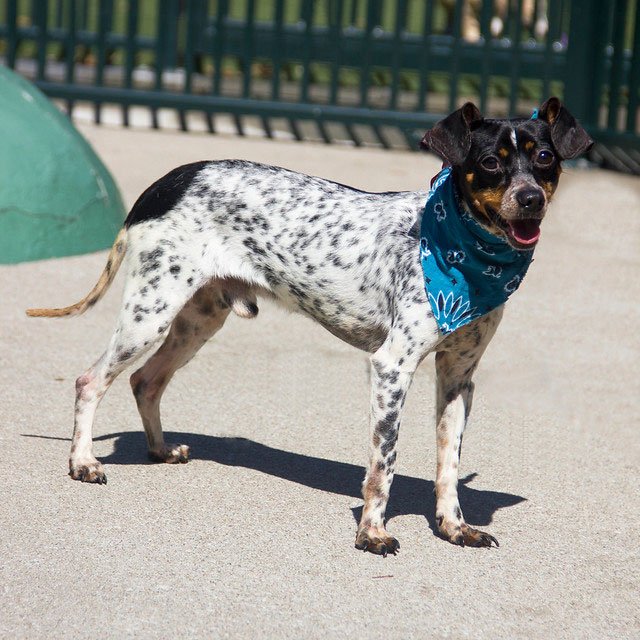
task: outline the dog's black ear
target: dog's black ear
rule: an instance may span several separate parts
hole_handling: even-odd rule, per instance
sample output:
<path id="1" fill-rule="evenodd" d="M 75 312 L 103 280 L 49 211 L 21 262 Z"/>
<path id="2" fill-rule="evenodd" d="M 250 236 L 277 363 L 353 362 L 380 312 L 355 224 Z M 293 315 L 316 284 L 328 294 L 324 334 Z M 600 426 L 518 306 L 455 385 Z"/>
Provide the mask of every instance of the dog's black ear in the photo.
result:
<path id="1" fill-rule="evenodd" d="M 549 124 L 553 144 L 563 160 L 573 158 L 585 152 L 593 145 L 593 141 L 582 127 L 557 97 L 551 97 L 544 103 L 540 109 L 538 117 Z"/>
<path id="2" fill-rule="evenodd" d="M 462 164 L 470 149 L 471 143 L 470 127 L 472 123 L 482 120 L 482 115 L 476 106 L 472 102 L 467 102 L 459 109 L 440 121 L 431 129 L 426 132 L 421 142 L 421 147 L 434 152 L 451 165 L 458 165 Z"/>

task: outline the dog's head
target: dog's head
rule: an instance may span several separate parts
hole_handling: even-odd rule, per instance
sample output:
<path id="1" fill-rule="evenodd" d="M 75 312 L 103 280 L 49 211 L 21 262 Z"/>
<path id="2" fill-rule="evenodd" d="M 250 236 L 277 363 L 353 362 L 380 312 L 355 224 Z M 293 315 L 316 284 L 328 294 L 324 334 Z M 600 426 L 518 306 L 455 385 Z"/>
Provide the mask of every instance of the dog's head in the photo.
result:
<path id="1" fill-rule="evenodd" d="M 563 160 L 573 158 L 588 150 L 593 142 L 585 131 L 557 98 L 552 97 L 543 104 L 536 119 L 516 119 L 510 120 L 484 119 L 475 105 L 469 102 L 427 131 L 422 141 L 423 148 L 432 150 L 452 166 L 457 186 L 462 198 L 478 221 L 492 233 L 505 237 L 512 247 L 521 250 L 532 249 L 540 237 L 540 224 L 546 212 L 547 206 L 557 186 Z"/>

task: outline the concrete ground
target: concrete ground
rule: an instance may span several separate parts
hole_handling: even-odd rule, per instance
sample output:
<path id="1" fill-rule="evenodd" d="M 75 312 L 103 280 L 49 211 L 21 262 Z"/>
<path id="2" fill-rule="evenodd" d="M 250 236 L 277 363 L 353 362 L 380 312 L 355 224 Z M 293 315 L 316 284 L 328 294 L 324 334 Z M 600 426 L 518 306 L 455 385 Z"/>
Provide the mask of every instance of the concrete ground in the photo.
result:
<path id="1" fill-rule="evenodd" d="M 287 314 L 265 303 L 256 321 L 234 318 L 173 381 L 164 399 L 164 423 L 170 438 L 191 445 L 193 461 L 177 466 L 151 464 L 126 375 L 117 380 L 99 409 L 95 433 L 95 452 L 106 465 L 108 486 L 83 485 L 66 476 L 76 379 L 106 347 L 119 304 L 121 277 L 98 306 L 78 320 L 27 320 L 24 308 L 72 303 L 87 293 L 104 265 L 105 253 L 0 268 L 0 445 L 0 638 L 124 637 L 299 638 L 640 638 L 638 525 L 640 521 L 639 462 L 640 180 L 607 172 L 570 169 L 564 175 L 528 277 L 507 308 L 505 318 L 476 375 L 476 400 L 462 458 L 461 502 L 467 520 L 499 538 L 500 549 L 457 548 L 434 536 L 434 378 L 432 357 L 420 369 L 408 401 L 399 444 L 399 465 L 389 510 L 389 529 L 402 543 L 400 555 L 384 559 L 353 549 L 367 449 L 367 358 L 302 317 Z M 435 156 L 190 134 L 85 127 L 81 129 L 116 177 L 129 206 L 146 186 L 173 166 L 194 160 L 235 157 L 273 163 L 373 190 L 423 188 L 439 166 Z"/>

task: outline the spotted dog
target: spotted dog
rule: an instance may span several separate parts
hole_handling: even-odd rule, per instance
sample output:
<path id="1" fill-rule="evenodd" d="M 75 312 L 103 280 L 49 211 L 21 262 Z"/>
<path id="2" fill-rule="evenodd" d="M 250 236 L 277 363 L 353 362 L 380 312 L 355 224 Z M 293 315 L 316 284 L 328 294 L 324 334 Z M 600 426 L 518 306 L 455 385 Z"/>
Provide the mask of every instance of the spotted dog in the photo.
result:
<path id="1" fill-rule="evenodd" d="M 502 304 L 475 318 L 466 306 L 466 322 L 454 330 L 437 319 L 448 303 L 439 293 L 436 301 L 422 267 L 421 230 L 428 191 L 371 193 L 273 166 L 237 160 L 192 163 L 175 169 L 148 188 L 135 203 L 116 239 L 98 283 L 82 301 L 62 309 L 28 309 L 28 315 L 54 317 L 80 315 L 99 301 L 125 258 L 126 276 L 122 306 L 109 345 L 97 362 L 77 379 L 74 429 L 69 464 L 71 478 L 85 482 L 106 484 L 104 468 L 92 453 L 92 427 L 97 406 L 114 379 L 131 364 L 153 353 L 130 378 L 153 460 L 171 463 L 188 461 L 188 446 L 164 442 L 159 409 L 161 397 L 172 377 L 220 329 L 231 312 L 243 318 L 255 318 L 261 295 L 312 318 L 340 339 L 371 354 L 370 455 L 363 486 L 364 506 L 355 547 L 384 555 L 398 551 L 399 543 L 385 530 L 385 513 L 396 460 L 396 445 L 404 401 L 416 369 L 428 353 L 436 351 L 437 389 L 437 428 L 436 520 L 439 533 L 453 544 L 490 547 L 496 538 L 466 524 L 458 501 L 457 478 L 461 442 L 473 394 L 472 376 L 502 317 Z M 538 238 L 540 223 L 558 182 L 561 161 L 585 152 L 592 141 L 559 100 L 552 97 L 542 106 L 537 119 L 485 120 L 473 104 L 467 103 L 426 133 L 422 144 L 441 156 L 448 166 L 449 183 L 461 208 L 461 217 L 471 219 L 484 233 L 519 253 L 530 253 Z M 452 253 L 455 268 L 464 256 Z M 486 279 L 496 280 L 495 266 Z M 442 210 L 441 221 L 454 215 Z"/>

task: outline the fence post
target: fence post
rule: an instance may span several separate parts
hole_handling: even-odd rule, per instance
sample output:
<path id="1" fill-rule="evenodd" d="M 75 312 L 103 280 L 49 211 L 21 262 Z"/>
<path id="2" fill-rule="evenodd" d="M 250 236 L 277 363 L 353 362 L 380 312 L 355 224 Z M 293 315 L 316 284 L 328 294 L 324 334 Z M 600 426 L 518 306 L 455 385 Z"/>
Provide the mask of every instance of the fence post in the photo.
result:
<path id="1" fill-rule="evenodd" d="M 6 52 L 6 63 L 9 68 L 15 69 L 18 45 L 17 26 L 17 1 L 7 2 L 6 9 L 7 37 Z"/>
<path id="2" fill-rule="evenodd" d="M 608 14 L 605 0 L 570 0 L 571 9 L 568 44 L 567 49 L 564 100 L 571 112 L 587 126 L 597 126 L 601 94 L 602 73 L 607 35 Z"/>

